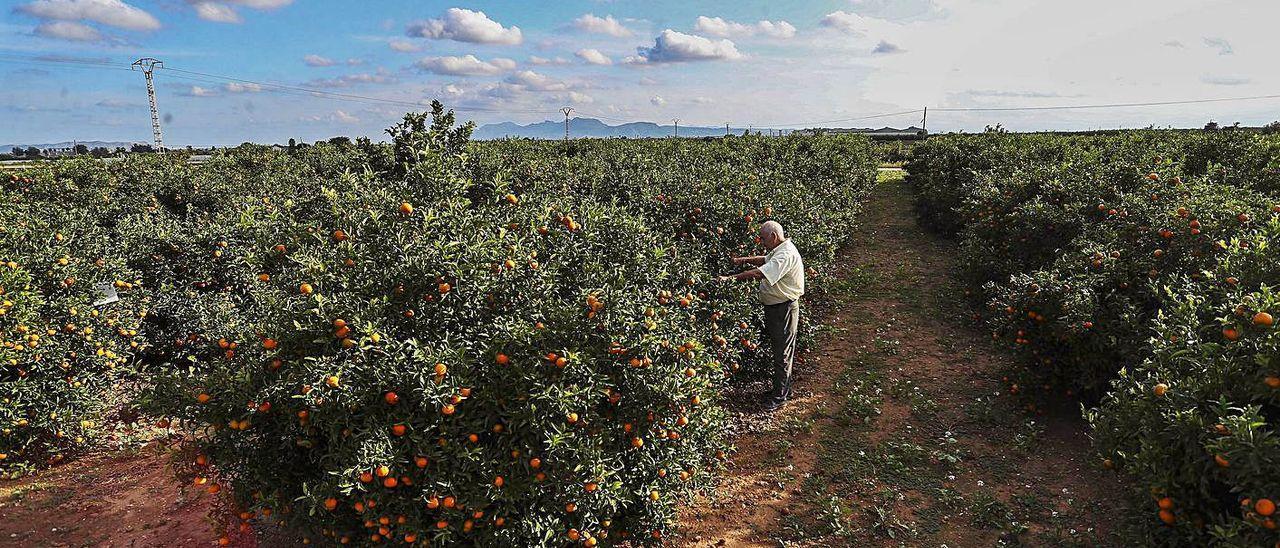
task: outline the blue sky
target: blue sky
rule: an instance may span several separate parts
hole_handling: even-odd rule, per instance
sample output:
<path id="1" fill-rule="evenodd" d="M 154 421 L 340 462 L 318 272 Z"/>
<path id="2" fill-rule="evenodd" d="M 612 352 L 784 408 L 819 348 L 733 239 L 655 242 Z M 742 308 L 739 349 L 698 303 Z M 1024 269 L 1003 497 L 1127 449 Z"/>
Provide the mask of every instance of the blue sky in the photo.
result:
<path id="1" fill-rule="evenodd" d="M 160 58 L 168 69 L 155 73 L 167 144 L 228 144 L 364 135 L 377 136 L 414 104 L 437 98 L 476 122 L 556 120 L 561 105 L 612 123 L 641 120 L 688 125 L 801 127 L 832 119 L 831 126 L 918 124 L 918 113 L 857 122 L 856 117 L 918 109 L 1064 105 L 1255 96 L 1280 93 L 1272 58 L 1280 43 L 1270 26 L 1280 14 L 1275 2 L 1203 0 L 1046 2 L 1027 0 L 634 1 L 623 0 L 452 2 L 285 0 L 3 0 L 0 21 L 0 143 L 84 139 L 148 141 L 150 132 L 143 76 L 124 67 L 141 56 Z M 1137 108 L 1016 112 L 930 112 L 931 130 L 978 129 L 997 122 L 1016 130 L 1201 125 L 1210 119 L 1260 125 L 1280 117 L 1280 99 Z"/>

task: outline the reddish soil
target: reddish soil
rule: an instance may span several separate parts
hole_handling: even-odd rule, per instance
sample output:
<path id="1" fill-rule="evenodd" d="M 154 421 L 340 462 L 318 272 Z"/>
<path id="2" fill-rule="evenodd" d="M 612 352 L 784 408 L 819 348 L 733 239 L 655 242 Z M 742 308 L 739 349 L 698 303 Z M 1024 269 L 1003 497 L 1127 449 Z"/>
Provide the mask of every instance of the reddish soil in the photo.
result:
<path id="1" fill-rule="evenodd" d="M 216 545 L 219 537 L 210 518 L 214 497 L 197 488 L 183 488 L 170 469 L 168 452 L 149 445 L 137 453 L 89 456 L 18 480 L 0 481 L 0 546 L 47 547 L 90 546 L 115 547 L 167 547 Z"/>

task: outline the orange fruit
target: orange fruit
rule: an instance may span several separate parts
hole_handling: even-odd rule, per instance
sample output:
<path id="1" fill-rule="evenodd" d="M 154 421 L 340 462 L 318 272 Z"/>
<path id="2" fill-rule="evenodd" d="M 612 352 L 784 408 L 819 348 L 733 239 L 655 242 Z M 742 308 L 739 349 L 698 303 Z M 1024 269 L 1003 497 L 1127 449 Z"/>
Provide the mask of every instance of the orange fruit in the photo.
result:
<path id="1" fill-rule="evenodd" d="M 303 283 L 299 286 L 299 290 L 301 294 L 308 295 L 312 294 L 314 290 L 312 285 L 308 283 Z"/>
<path id="2" fill-rule="evenodd" d="M 1222 468 L 1228 468 L 1230 464 L 1228 459 L 1226 459 L 1222 454 L 1218 454 L 1214 456 L 1215 463 Z"/>
<path id="3" fill-rule="evenodd" d="M 1153 389 L 1153 393 L 1157 396 L 1164 396 L 1169 388 L 1167 384 L 1163 383 L 1157 383 Z"/>
<path id="4" fill-rule="evenodd" d="M 1169 497 L 1163 497 L 1158 502 L 1158 508 L 1162 510 L 1172 510 L 1174 506 L 1173 500 Z"/>
<path id="5" fill-rule="evenodd" d="M 1274 514 L 1276 510 L 1276 506 L 1274 502 L 1269 499 L 1264 498 L 1258 500 L 1255 504 L 1254 508 L 1257 513 L 1262 516 L 1270 516 Z"/>
<path id="6" fill-rule="evenodd" d="M 335 509 L 337 506 L 338 501 L 334 498 L 330 497 L 324 501 L 324 506 L 326 509 L 331 511 Z"/>
<path id="7" fill-rule="evenodd" d="M 1167 510 L 1161 510 L 1157 513 L 1161 521 L 1168 525 L 1173 525 L 1176 521 L 1176 517 L 1171 511 Z"/>
<path id="8" fill-rule="evenodd" d="M 408 202 L 402 202 L 399 207 L 399 211 L 403 214 L 408 215 L 412 214 L 414 209 L 412 204 Z"/>
<path id="9" fill-rule="evenodd" d="M 385 402 L 389 405 L 393 405 L 397 404 L 399 400 L 399 396 L 393 391 L 388 391 L 384 396 Z"/>
<path id="10" fill-rule="evenodd" d="M 271 338 L 268 338 L 263 341 L 262 345 L 263 345 L 264 349 L 271 350 L 275 349 L 278 345 L 277 341 Z"/>
<path id="11" fill-rule="evenodd" d="M 495 358 L 496 363 L 500 365 L 506 365 L 510 362 L 509 357 L 504 354 L 500 353 Z"/>
<path id="12" fill-rule="evenodd" d="M 1274 322 L 1272 315 L 1266 312 L 1259 312 L 1253 316 L 1253 321 L 1254 325 L 1264 327 L 1271 327 Z"/>

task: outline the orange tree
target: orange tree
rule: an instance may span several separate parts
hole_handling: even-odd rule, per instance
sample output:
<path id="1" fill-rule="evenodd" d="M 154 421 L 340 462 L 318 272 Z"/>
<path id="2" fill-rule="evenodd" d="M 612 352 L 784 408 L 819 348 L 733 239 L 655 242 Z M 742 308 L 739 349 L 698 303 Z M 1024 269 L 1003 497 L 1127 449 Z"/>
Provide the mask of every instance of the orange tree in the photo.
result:
<path id="1" fill-rule="evenodd" d="M 916 147 L 910 175 L 925 222 L 956 235 L 965 254 L 962 270 L 996 337 L 1024 356 L 1028 365 L 1013 382 L 1012 393 L 1029 386 L 1078 392 L 1102 402 L 1088 412 L 1103 465 L 1128 471 L 1152 506 L 1144 533 L 1150 543 L 1180 545 L 1269 545 L 1278 541 L 1271 512 L 1276 488 L 1276 399 L 1280 381 L 1271 363 L 1272 288 L 1279 283 L 1271 250 L 1278 217 L 1274 137 L 1246 134 L 1211 135 L 1147 131 L 1074 137 L 993 134 L 935 139 Z"/>
<path id="2" fill-rule="evenodd" d="M 230 178 L 199 179 L 228 193 L 169 220 L 199 225 L 186 231 L 150 233 L 138 224 L 123 237 L 149 243 L 152 270 L 174 290 L 154 294 L 156 348 L 146 355 L 147 409 L 187 431 L 191 447 L 187 459 L 197 483 L 217 492 L 226 487 L 242 515 L 277 516 L 309 538 L 361 544 L 389 540 L 492 544 L 657 543 L 669 529 L 675 502 L 709 482 L 725 455 L 718 391 L 730 371 L 753 352 L 761 339 L 745 289 L 711 283 L 729 251 L 746 251 L 757 222 L 774 215 L 803 224 L 819 262 L 847 238 L 860 198 L 874 180 L 874 165 L 863 140 L 790 139 L 777 141 L 587 144 L 578 159 L 548 144 L 528 145 L 513 162 L 515 143 L 467 144 L 468 126 L 458 127 L 438 106 L 432 116 L 410 115 L 392 131 L 393 146 L 357 149 L 368 169 L 336 171 L 304 152 L 307 177 L 266 185 L 224 163 Z"/>
<path id="3" fill-rule="evenodd" d="M 126 265 L 119 244 L 90 212 L 97 207 L 108 207 L 109 198 L 101 193 L 81 193 L 66 181 L 54 178 L 41 185 L 29 177 L 7 176 L 0 190 L 0 403 L 0 469 L 16 471 L 32 464 L 55 463 L 88 445 L 100 433 L 101 416 L 118 369 L 125 369 L 140 341 L 138 325 L 147 312 L 146 303 L 126 296 L 139 289 L 137 274 Z M 60 196 L 62 207 L 50 207 L 45 199 Z M 108 293 L 123 295 L 125 299 L 108 299 Z"/>
<path id="4" fill-rule="evenodd" d="M 1142 477 L 1150 495 L 1150 508 L 1171 532 L 1152 533 L 1150 541 L 1172 544 L 1270 545 L 1278 541 L 1274 503 L 1280 499 L 1280 476 L 1274 472 L 1280 463 L 1280 443 L 1275 427 L 1280 415 L 1280 335 L 1275 334 L 1274 315 L 1280 312 L 1280 301 L 1274 292 L 1280 276 L 1280 259 L 1272 244 L 1280 233 L 1280 222 L 1273 218 L 1268 224 L 1222 242 L 1220 262 L 1197 279 L 1187 278 L 1170 297 L 1156 323 L 1151 358 L 1124 370 L 1100 405 L 1087 413 L 1106 462 Z"/>

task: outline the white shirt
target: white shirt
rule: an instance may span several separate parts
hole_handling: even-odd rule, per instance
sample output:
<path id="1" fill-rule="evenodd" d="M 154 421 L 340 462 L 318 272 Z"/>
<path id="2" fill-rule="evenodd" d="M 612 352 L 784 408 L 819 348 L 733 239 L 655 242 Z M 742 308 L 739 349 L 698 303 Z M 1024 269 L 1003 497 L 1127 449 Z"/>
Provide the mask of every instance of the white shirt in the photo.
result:
<path id="1" fill-rule="evenodd" d="M 792 241 L 788 239 L 766 254 L 764 264 L 759 267 L 764 276 L 759 287 L 759 300 L 766 305 L 772 305 L 798 299 L 804 294 L 805 276 L 802 258 Z"/>

